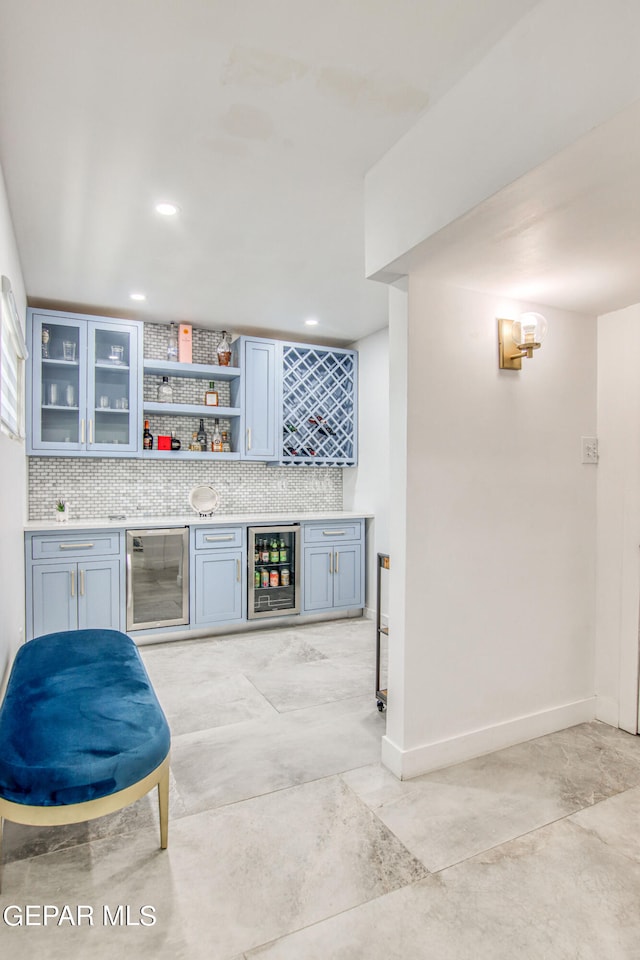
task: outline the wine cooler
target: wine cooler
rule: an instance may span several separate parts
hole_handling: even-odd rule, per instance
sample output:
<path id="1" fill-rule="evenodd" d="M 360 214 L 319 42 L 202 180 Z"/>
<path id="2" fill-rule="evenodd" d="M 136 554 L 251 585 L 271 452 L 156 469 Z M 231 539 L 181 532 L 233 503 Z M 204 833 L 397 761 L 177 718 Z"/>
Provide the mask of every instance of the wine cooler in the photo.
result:
<path id="1" fill-rule="evenodd" d="M 300 610 L 300 525 L 283 525 L 270 527 L 249 527 L 248 532 L 248 619 L 297 614 Z"/>

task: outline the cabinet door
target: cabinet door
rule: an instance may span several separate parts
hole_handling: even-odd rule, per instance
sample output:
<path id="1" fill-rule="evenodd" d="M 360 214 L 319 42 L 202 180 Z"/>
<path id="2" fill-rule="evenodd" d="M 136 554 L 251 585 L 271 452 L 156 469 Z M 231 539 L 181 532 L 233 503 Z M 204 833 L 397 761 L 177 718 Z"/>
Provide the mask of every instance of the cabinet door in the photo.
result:
<path id="1" fill-rule="evenodd" d="M 78 629 L 102 628 L 107 629 L 120 629 L 120 562 L 115 560 L 85 561 L 78 564 L 77 598 L 78 606 Z"/>
<path id="2" fill-rule="evenodd" d="M 248 339 L 244 343 L 244 366 L 245 420 L 243 459 L 252 460 L 275 460 L 277 455 L 276 447 L 277 427 L 277 411 L 276 346 L 274 342 Z"/>
<path id="3" fill-rule="evenodd" d="M 34 638 L 54 632 L 78 629 L 77 602 L 78 580 L 76 563 L 39 564 L 32 568 L 32 590 L 31 599 L 33 619 L 32 633 Z"/>
<path id="4" fill-rule="evenodd" d="M 212 623 L 242 619 L 242 550 L 227 551 L 216 550 L 209 553 L 197 554 L 195 558 L 195 622 L 199 624 Z"/>
<path id="5" fill-rule="evenodd" d="M 334 607 L 359 607 L 363 605 L 362 586 L 362 575 L 361 544 L 338 545 L 337 543 L 334 547 L 333 574 L 333 601 Z"/>
<path id="6" fill-rule="evenodd" d="M 87 448 L 90 452 L 112 454 L 138 452 L 140 439 L 138 399 L 140 376 L 140 325 L 136 323 L 89 321 L 88 328 L 87 368 Z"/>
<path id="7" fill-rule="evenodd" d="M 311 612 L 331 608 L 333 604 L 333 547 L 326 546 L 306 547 L 304 551 L 303 580 L 303 612 Z"/>
<path id="8" fill-rule="evenodd" d="M 27 452 L 64 451 L 82 452 L 85 448 L 86 432 L 86 366 L 84 360 L 86 352 L 86 324 L 82 320 L 35 313 L 32 317 L 29 372 L 30 380 Z"/>

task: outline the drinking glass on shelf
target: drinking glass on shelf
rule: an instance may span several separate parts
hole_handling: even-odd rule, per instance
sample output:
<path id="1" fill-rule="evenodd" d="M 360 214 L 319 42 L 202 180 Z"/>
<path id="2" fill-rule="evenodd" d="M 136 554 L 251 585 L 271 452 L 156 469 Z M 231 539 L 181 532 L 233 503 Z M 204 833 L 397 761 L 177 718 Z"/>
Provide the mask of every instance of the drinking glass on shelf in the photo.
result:
<path id="1" fill-rule="evenodd" d="M 54 383 L 50 383 L 48 391 L 48 403 L 51 405 L 57 405 L 58 401 L 59 391 L 58 384 Z"/>
<path id="2" fill-rule="evenodd" d="M 124 347 L 121 345 L 111 345 L 110 350 L 109 359 L 115 363 L 119 364 L 123 362 L 124 352 Z"/>
<path id="3" fill-rule="evenodd" d="M 67 406 L 74 407 L 75 397 L 75 389 L 73 384 L 67 384 L 65 390 L 65 398 Z"/>
<path id="4" fill-rule="evenodd" d="M 63 360 L 68 361 L 75 362 L 76 358 L 76 343 L 72 341 L 63 341 L 62 348 L 63 346 Z"/>
<path id="5" fill-rule="evenodd" d="M 103 395 L 99 397 L 99 407 L 104 409 L 109 407 L 109 397 L 105 395 Z"/>
<path id="6" fill-rule="evenodd" d="M 122 398 L 118 398 L 115 403 L 116 409 L 121 410 L 128 410 L 128 399 L 125 397 Z"/>

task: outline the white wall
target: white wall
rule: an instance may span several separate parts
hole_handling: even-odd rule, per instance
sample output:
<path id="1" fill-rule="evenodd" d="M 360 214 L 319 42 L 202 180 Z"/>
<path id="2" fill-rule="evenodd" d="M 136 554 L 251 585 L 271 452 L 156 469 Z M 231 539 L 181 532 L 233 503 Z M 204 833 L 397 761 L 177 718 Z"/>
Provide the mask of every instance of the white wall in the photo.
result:
<path id="1" fill-rule="evenodd" d="M 389 503 L 389 459 L 393 452 L 390 447 L 389 424 L 389 334 L 386 328 L 350 345 L 359 352 L 358 467 L 343 470 L 343 503 L 346 510 L 373 512 L 375 518 L 368 523 L 367 544 L 366 608 L 369 616 L 375 616 L 376 588 L 376 556 L 378 552 L 389 553 L 388 507 Z"/>
<path id="2" fill-rule="evenodd" d="M 453 88 L 435 103 L 368 173 L 365 182 L 366 275 L 385 277 L 385 269 L 417 244 L 640 98 L 640 72 L 637 65 L 637 38 L 640 33 L 640 4 L 635 0 L 542 0 Z"/>
<path id="3" fill-rule="evenodd" d="M 26 515 L 26 462 L 23 444 L 8 439 L 4 434 L 0 433 L 1 494 L 0 499 L 0 609 L 2 613 L 2 628 L 0 632 L 0 688 L 8 665 L 24 636 L 24 559 L 23 526 Z M 7 199 L 3 176 L 0 169 L 0 272 L 10 279 L 20 317 L 24 325 L 26 305 L 24 284 Z"/>
<path id="4" fill-rule="evenodd" d="M 640 304 L 598 318 L 598 430 L 600 461 L 598 466 L 597 533 L 598 555 L 597 600 L 596 682 L 599 718 L 635 734 L 638 729 L 638 620 L 640 605 L 640 410 Z"/>
<path id="5" fill-rule="evenodd" d="M 382 758 L 397 775 L 406 777 L 594 717 L 596 467 L 581 465 L 581 437 L 596 435 L 596 319 L 544 307 L 551 328 L 545 344 L 520 372 L 498 370 L 496 317 L 512 317 L 536 305 L 507 302 L 471 291 L 434 285 L 415 275 L 410 278 L 405 350 L 392 351 L 391 375 L 394 418 L 401 418 L 402 391 L 406 398 L 407 460 L 391 458 L 391 490 L 400 491 L 406 469 L 406 522 L 404 496 L 391 497 L 392 538 L 398 555 L 392 593 L 388 724 Z M 390 334 L 402 343 L 402 316 Z"/>

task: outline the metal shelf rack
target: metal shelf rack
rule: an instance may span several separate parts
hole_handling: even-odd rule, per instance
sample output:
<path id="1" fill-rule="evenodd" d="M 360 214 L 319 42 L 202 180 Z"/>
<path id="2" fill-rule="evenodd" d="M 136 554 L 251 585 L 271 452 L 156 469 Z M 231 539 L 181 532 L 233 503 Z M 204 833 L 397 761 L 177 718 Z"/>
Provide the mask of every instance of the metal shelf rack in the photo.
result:
<path id="1" fill-rule="evenodd" d="M 388 626 L 383 626 L 381 622 L 381 576 L 382 570 L 390 570 L 390 560 L 389 555 L 381 553 L 377 553 L 377 583 L 376 606 L 376 667 L 375 694 L 377 702 L 377 709 L 381 712 L 386 710 L 388 689 L 381 689 L 381 637 L 390 635 Z"/>

